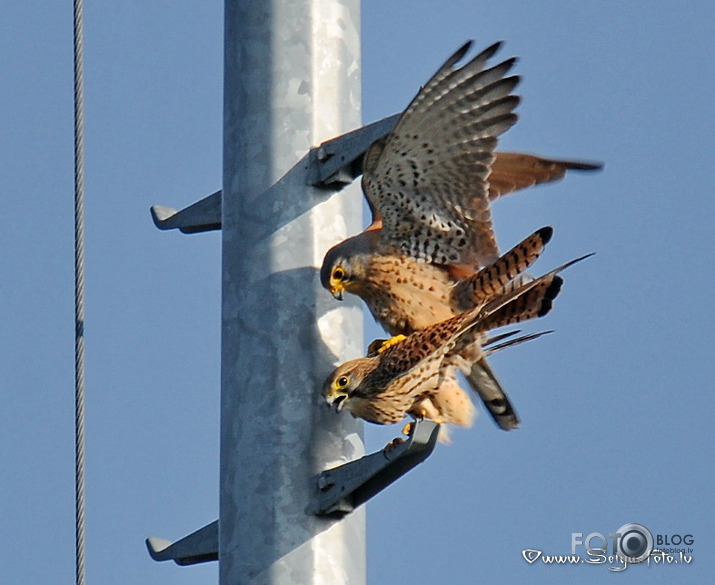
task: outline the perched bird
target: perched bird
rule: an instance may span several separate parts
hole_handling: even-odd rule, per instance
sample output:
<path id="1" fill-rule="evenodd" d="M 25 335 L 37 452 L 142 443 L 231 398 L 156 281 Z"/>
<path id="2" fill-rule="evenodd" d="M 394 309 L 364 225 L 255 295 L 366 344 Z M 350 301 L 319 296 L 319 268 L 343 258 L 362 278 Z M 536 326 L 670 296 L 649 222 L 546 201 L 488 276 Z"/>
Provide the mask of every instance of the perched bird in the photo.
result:
<path id="1" fill-rule="evenodd" d="M 428 418 L 437 422 L 469 426 L 473 417 L 471 402 L 462 392 L 454 392 L 455 372 L 464 366 L 463 350 L 476 345 L 474 338 L 480 338 L 491 329 L 545 315 L 551 308 L 553 299 L 558 295 L 562 282 L 559 272 L 584 258 L 579 258 L 560 267 L 539 278 L 518 286 L 509 291 L 487 299 L 479 305 L 446 320 L 426 327 L 382 348 L 370 356 L 349 361 L 336 368 L 327 378 L 323 386 L 323 394 L 328 404 L 340 411 L 346 409 L 354 416 L 378 424 L 389 424 L 399 422 L 408 414 L 417 419 Z"/>
<path id="2" fill-rule="evenodd" d="M 595 170 L 599 165 L 570 161 L 549 160 L 532 155 L 494 152 L 498 136 L 516 123 L 517 96 L 511 94 L 520 78 L 507 75 L 515 62 L 513 58 L 488 68 L 487 63 L 500 47 L 500 42 L 490 46 L 461 67 L 455 67 L 471 47 L 471 41 L 454 53 L 424 86 L 403 113 L 391 133 L 372 144 L 364 156 L 362 187 L 374 217 L 367 230 L 332 247 L 325 256 L 320 274 L 322 285 L 340 300 L 346 291 L 362 298 L 375 318 L 392 335 L 407 335 L 454 316 L 480 302 L 474 274 L 500 257 L 492 226 L 489 202 L 514 190 L 563 177 L 568 170 Z M 466 377 L 498 425 L 506 430 L 518 427 L 518 416 L 484 356 L 480 356 Z M 551 231 L 533 236 L 546 242 Z"/>
<path id="3" fill-rule="evenodd" d="M 424 418 L 432 420 L 438 423 L 448 423 L 462 427 L 471 427 L 476 417 L 476 411 L 470 398 L 458 382 L 455 371 L 449 369 L 440 381 L 438 389 L 427 397 L 423 398 L 410 413 L 416 418 Z M 513 336 L 521 332 L 517 330 L 495 336 L 487 340 L 483 349 L 486 356 L 490 355 L 505 348 L 531 340 L 553 332 L 543 331 L 513 338 Z M 381 353 L 405 337 L 399 336 L 388 340 L 376 340 L 371 343 L 368 352 L 368 358 Z M 439 440 L 444 443 L 451 442 L 448 426 L 443 425 L 439 431 Z M 409 434 L 409 426 L 405 429 L 405 434 Z M 501 340 L 508 337 L 512 337 L 506 341 Z"/>

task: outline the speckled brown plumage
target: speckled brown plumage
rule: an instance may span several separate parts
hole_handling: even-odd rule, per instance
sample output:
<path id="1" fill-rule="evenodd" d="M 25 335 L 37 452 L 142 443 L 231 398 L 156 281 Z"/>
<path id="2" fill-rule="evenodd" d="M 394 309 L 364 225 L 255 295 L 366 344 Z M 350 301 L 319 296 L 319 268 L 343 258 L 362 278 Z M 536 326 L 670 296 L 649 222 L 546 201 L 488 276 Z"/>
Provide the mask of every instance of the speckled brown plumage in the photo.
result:
<path id="1" fill-rule="evenodd" d="M 560 277 L 556 275 L 563 267 L 505 293 L 487 300 L 482 304 L 460 314 L 417 331 L 373 355 L 344 363 L 328 376 L 323 387 L 323 393 L 328 403 L 340 410 L 346 409 L 355 416 L 377 424 L 397 423 L 409 414 L 416 418 L 430 418 L 437 421 L 463 425 L 470 424 L 473 416 L 459 392 L 454 392 L 454 372 L 464 364 L 462 355 L 465 348 L 481 347 L 473 339 L 483 337 L 489 330 L 512 322 L 515 315 L 526 310 L 534 315 L 542 315 L 550 309 L 552 300 L 559 293 Z M 441 394 L 442 385 L 446 381 L 445 394 Z"/>
<path id="2" fill-rule="evenodd" d="M 512 92 L 520 78 L 509 74 L 516 60 L 509 59 L 490 67 L 488 63 L 501 44 L 493 44 L 461 67 L 457 66 L 472 45 L 468 43 L 458 50 L 419 91 L 390 133 L 369 148 L 364 158 L 362 185 L 374 218 L 367 230 L 344 241 L 327 251 L 320 274 L 322 285 L 340 299 L 346 291 L 361 296 L 378 322 L 391 334 L 409 334 L 449 318 L 469 308 L 510 284 L 489 274 L 490 290 L 480 292 L 486 278 L 478 270 L 494 263 L 500 255 L 491 223 L 490 201 L 518 189 L 562 178 L 568 170 L 592 170 L 600 167 L 587 163 L 546 159 L 533 155 L 495 152 L 498 136 L 515 124 L 518 99 Z M 483 355 L 466 377 L 500 427 L 509 430 L 519 425 L 515 411 Z M 526 261 L 515 257 L 513 266 L 503 267 L 513 278 L 536 258 Z M 548 240 L 545 229 L 533 235 L 535 250 Z"/>

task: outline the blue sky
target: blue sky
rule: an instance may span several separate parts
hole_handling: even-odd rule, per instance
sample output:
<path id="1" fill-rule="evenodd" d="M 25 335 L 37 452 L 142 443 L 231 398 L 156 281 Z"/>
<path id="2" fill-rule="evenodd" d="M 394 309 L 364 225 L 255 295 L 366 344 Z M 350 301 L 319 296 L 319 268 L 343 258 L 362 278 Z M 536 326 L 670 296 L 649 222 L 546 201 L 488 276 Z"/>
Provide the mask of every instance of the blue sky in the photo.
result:
<path id="1" fill-rule="evenodd" d="M 605 171 L 517 194 L 494 205 L 496 233 L 504 250 L 541 225 L 553 225 L 556 234 L 536 267 L 544 271 L 592 250 L 597 256 L 569 270 L 554 312 L 530 329 L 554 328 L 554 335 L 494 357 L 493 363 L 523 419 L 519 431 L 501 433 L 483 412 L 473 429 L 453 432 L 453 442 L 368 505 L 368 583 L 582 582 L 703 583 L 715 569 L 710 543 L 714 520 L 713 432 L 707 417 L 714 409 L 712 339 L 713 169 L 715 165 L 715 127 L 712 109 L 715 14 L 709 2 L 561 2 L 363 1 L 363 120 L 367 123 L 401 110 L 441 62 L 468 38 L 481 46 L 504 39 L 503 57 L 519 55 L 520 122 L 502 138 L 499 148 L 606 162 Z M 191 236 L 156 231 L 147 210 L 152 203 L 183 207 L 221 187 L 222 2 L 86 2 L 87 350 L 87 574 L 89 583 L 216 583 L 217 564 L 185 568 L 149 560 L 142 539 L 151 535 L 177 539 L 215 519 L 218 512 L 220 233 Z M 3 584 L 73 582 L 73 539 L 72 4 L 33 1 L 5 4 L 0 12 L 1 243 L 0 315 L 4 331 L 0 365 L 0 580 Z M 568 555 L 572 533 L 612 532 L 630 521 L 644 524 L 655 534 L 693 534 L 694 561 L 690 566 L 635 566 L 616 576 L 602 566 L 561 567 L 523 561 L 523 548 Z M 395 431 L 367 428 L 368 449 L 378 449 Z M 370 323 L 366 340 L 381 333 Z"/>

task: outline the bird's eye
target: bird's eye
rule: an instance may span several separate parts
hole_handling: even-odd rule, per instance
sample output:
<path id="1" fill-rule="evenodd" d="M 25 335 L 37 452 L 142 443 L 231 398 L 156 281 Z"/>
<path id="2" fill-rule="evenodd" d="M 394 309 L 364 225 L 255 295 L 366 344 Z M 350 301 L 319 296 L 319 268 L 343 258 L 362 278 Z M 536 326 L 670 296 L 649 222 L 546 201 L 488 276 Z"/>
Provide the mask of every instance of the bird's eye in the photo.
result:
<path id="1" fill-rule="evenodd" d="M 339 390 L 340 389 L 347 387 L 349 380 L 347 376 L 341 376 L 336 382 L 336 386 Z"/>
<path id="2" fill-rule="evenodd" d="M 344 271 L 343 269 L 338 267 L 333 272 L 333 279 L 337 281 L 342 281 L 345 275 Z"/>

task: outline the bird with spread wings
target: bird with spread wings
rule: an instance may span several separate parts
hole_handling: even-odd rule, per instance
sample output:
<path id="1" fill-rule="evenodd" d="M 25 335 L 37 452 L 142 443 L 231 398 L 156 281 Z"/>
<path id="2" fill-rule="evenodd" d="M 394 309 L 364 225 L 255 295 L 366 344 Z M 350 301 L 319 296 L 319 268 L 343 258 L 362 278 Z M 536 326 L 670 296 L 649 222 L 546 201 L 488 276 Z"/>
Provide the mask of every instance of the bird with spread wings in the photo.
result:
<path id="1" fill-rule="evenodd" d="M 502 43 L 489 46 L 461 67 L 457 66 L 472 46 L 469 41 L 450 57 L 417 94 L 388 135 L 372 144 L 364 156 L 362 187 L 372 213 L 372 223 L 364 232 L 343 241 L 326 252 L 320 274 L 322 285 L 340 300 L 346 291 L 362 298 L 377 321 L 392 335 L 408 335 L 462 313 L 479 303 L 479 270 L 497 261 L 499 250 L 491 222 L 490 201 L 521 188 L 562 178 L 570 170 L 596 170 L 601 165 L 563 160 L 551 160 L 533 155 L 495 152 L 498 137 L 516 122 L 519 97 L 512 93 L 520 78 L 509 74 L 516 60 L 512 58 L 492 66 L 487 65 Z M 500 428 L 508 430 L 519 426 L 516 412 L 482 352 L 474 350 L 475 358 L 466 377 Z M 523 281 L 504 285 L 504 292 Z M 475 346 L 485 341 L 483 336 L 474 342 Z"/>

